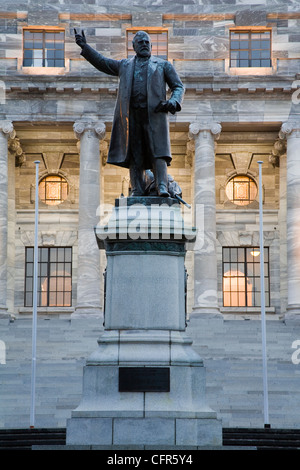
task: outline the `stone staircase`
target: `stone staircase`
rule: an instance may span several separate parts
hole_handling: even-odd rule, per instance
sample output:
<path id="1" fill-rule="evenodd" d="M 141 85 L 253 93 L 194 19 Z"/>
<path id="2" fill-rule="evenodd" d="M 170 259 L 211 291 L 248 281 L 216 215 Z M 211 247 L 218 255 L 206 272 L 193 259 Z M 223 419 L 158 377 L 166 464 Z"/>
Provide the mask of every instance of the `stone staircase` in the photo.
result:
<path id="1" fill-rule="evenodd" d="M 240 428 L 263 429 L 263 397 L 260 320 L 246 320 L 190 319 L 188 333 L 194 340 L 193 347 L 202 356 L 206 368 L 207 384 L 207 401 L 222 420 L 224 429 Z M 39 429 L 50 429 L 65 428 L 67 420 L 80 401 L 82 385 L 82 371 L 86 359 L 97 347 L 97 339 L 103 330 L 100 319 L 74 319 L 54 317 L 38 317 L 37 348 L 35 427 Z M 4 430 L 29 428 L 30 410 L 31 356 L 31 333 L 32 323 L 30 318 L 17 317 L 13 323 L 0 319 L 0 340 L 5 346 L 5 361 L 2 353 L 0 364 L 0 429 Z M 286 324 L 278 320 L 267 320 L 268 379 L 270 424 L 272 429 L 300 429 L 300 416 L 298 412 L 300 399 L 300 365 L 292 363 L 292 343 L 300 337 L 300 325 Z"/>
<path id="2" fill-rule="evenodd" d="M 290 429 L 274 429 L 236 428 L 223 428 L 223 449 L 248 450 L 300 450 L 300 430 Z M 57 450 L 65 448 L 66 440 L 66 428 L 53 428 L 51 429 L 10 429 L 0 430 L 0 451 L 3 450 L 13 451 L 18 450 Z"/>

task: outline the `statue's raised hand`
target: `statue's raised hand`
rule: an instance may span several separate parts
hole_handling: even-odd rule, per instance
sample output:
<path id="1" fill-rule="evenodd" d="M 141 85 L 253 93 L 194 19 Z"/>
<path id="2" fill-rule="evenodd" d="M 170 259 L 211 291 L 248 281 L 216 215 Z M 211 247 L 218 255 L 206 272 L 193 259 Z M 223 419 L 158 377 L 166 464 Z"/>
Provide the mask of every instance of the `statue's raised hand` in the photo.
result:
<path id="1" fill-rule="evenodd" d="M 74 27 L 75 38 L 76 44 L 82 48 L 87 44 L 87 43 L 84 31 L 82 29 L 81 35 L 79 32 L 78 34 L 76 30 Z"/>

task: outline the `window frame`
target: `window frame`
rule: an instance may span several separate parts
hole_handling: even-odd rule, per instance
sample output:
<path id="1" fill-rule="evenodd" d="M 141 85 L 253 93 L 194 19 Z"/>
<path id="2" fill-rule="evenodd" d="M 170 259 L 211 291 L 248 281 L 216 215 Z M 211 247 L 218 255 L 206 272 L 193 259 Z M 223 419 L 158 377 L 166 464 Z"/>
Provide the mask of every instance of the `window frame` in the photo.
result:
<path id="1" fill-rule="evenodd" d="M 72 282 L 73 260 L 73 251 L 71 246 L 61 246 L 49 247 L 39 246 L 38 265 L 38 307 L 48 307 L 53 308 L 72 307 L 72 295 L 73 287 Z M 24 294 L 24 307 L 33 307 L 33 291 L 34 247 L 29 246 L 25 248 L 25 271 Z M 44 291 L 46 300 L 46 306 L 42 299 L 42 283 L 46 281 L 46 290 Z M 64 290 L 57 290 L 58 278 L 63 280 Z M 58 253 L 58 249 L 64 249 L 64 254 L 63 261 L 59 260 Z M 56 250 L 56 261 L 51 260 L 51 250 Z M 51 274 L 51 263 L 56 265 L 56 275 Z M 58 303 L 58 293 L 62 294 L 63 301 L 62 305 Z M 56 289 L 51 289 L 51 280 L 55 279 Z M 70 250 L 70 260 L 66 261 L 66 250 Z M 70 274 L 66 276 L 66 264 L 70 265 L 69 270 Z M 70 284 L 70 289 L 66 290 L 66 278 Z M 55 296 L 56 301 L 54 303 L 51 299 L 51 293 L 56 295 Z M 42 254 L 47 252 L 47 260 L 46 262 Z M 58 275 L 59 273 L 58 269 L 62 269 L 63 264 L 63 274 Z M 31 250 L 31 256 L 32 260 L 28 261 L 29 257 L 29 250 Z M 66 302 L 65 297 L 68 294 L 70 301 Z M 29 264 L 31 267 L 29 270 Z"/>
<path id="2" fill-rule="evenodd" d="M 127 58 L 132 58 L 135 54 L 132 48 L 132 39 L 129 38 L 129 34 L 135 34 L 139 31 L 144 31 L 149 34 L 152 44 L 152 52 L 154 56 L 160 57 L 159 55 L 154 52 L 153 51 L 153 45 L 155 45 L 155 40 L 154 42 L 151 36 L 152 35 L 157 34 L 166 34 L 166 52 L 165 57 L 163 57 L 164 60 L 168 60 L 168 50 L 169 52 L 168 43 L 168 28 L 160 27 L 145 27 L 139 26 L 141 27 L 135 27 L 127 28 L 126 31 L 126 46 Z M 130 52 L 133 51 L 133 53 Z"/>
<path id="3" fill-rule="evenodd" d="M 53 27 L 37 26 L 29 26 L 23 28 L 23 44 L 22 65 L 22 69 L 37 70 L 42 69 L 46 71 L 53 69 L 57 71 L 61 70 L 66 68 L 66 50 L 65 52 L 66 38 L 65 30 L 64 28 L 52 26 Z M 42 33 L 42 65 L 24 65 L 25 57 L 25 51 L 33 51 L 35 48 L 25 48 L 25 32 L 36 33 Z M 55 60 L 62 60 L 64 65 L 46 65 L 46 60 L 52 60 L 46 57 L 46 50 L 49 50 L 45 47 L 46 41 L 46 33 L 55 33 L 53 34 L 63 33 L 63 46 L 61 49 L 63 52 L 63 59 L 52 59 Z M 60 49 L 50 49 L 55 51 Z"/>
<path id="4" fill-rule="evenodd" d="M 252 262 L 247 260 L 247 250 L 256 251 L 261 249 L 257 246 L 222 246 L 222 299 L 223 307 L 228 308 L 246 308 L 261 307 L 261 300 L 258 305 L 256 302 L 249 304 L 249 299 L 250 295 L 261 294 L 260 285 L 260 260 L 254 256 Z M 265 289 L 265 306 L 270 308 L 270 256 L 269 247 L 264 247 L 264 267 Z M 244 279 L 245 290 L 232 290 L 230 284 L 230 290 L 224 290 L 224 279 Z M 243 250 L 244 254 L 244 261 L 238 261 L 238 250 L 237 253 L 237 261 L 231 261 L 232 249 Z M 225 276 L 225 272 L 230 272 L 236 267 L 236 272 L 238 273 L 238 263 L 243 265 L 244 276 Z M 254 280 L 250 286 L 259 286 L 259 290 L 255 291 L 247 289 L 249 279 Z M 236 294 L 239 301 L 232 304 L 232 293 Z M 240 294 L 244 293 L 244 305 L 240 305 Z M 229 261 L 225 259 L 224 253 L 226 249 L 229 250 Z M 225 294 L 228 293 L 230 297 L 230 302 L 225 301 Z M 259 273 L 255 275 L 255 266 L 257 266 Z M 250 274 L 250 268 L 252 264 L 252 269 L 253 274 Z M 225 269 L 225 265 L 229 265 L 229 269 Z M 266 282 L 267 284 L 267 290 L 266 287 Z M 232 266 L 236 264 L 237 266 Z"/>
<path id="5" fill-rule="evenodd" d="M 66 201 L 69 195 L 70 189 L 69 183 L 65 177 L 59 174 L 55 174 L 51 173 L 44 176 L 40 179 L 39 184 L 39 199 L 45 204 L 50 206 L 54 206 L 59 205 Z M 51 181 L 54 183 L 58 183 L 60 186 L 60 194 L 61 198 L 59 199 L 47 199 L 47 183 L 48 183 L 52 182 L 47 180 L 54 177 L 56 178 L 60 178 L 60 181 Z M 40 190 L 41 192 L 40 185 L 44 182 L 45 182 L 45 186 L 44 190 L 45 194 L 45 198 L 40 197 Z M 63 185 L 64 183 L 67 187 L 67 194 L 66 198 L 62 199 L 63 191 Z M 52 203 L 48 201 L 56 201 Z"/>
<path id="6" fill-rule="evenodd" d="M 239 27 L 237 28 L 230 28 L 229 33 L 229 69 L 256 69 L 272 68 L 272 28 L 255 27 Z M 268 48 L 269 54 L 268 58 L 252 58 L 252 51 L 256 50 L 262 51 L 266 49 L 251 49 L 251 35 L 256 34 L 262 34 L 264 33 L 269 33 L 270 48 Z M 232 49 L 232 33 L 248 34 L 248 40 L 249 44 L 247 49 Z M 240 58 L 232 59 L 231 55 L 233 51 L 248 51 L 249 56 L 248 59 L 242 59 Z M 261 64 L 262 60 L 268 60 L 270 64 L 266 65 L 251 65 L 252 60 L 259 60 Z M 247 60 L 249 65 L 233 65 L 231 60 L 235 60 L 238 62 L 241 60 Z"/>
<path id="7" fill-rule="evenodd" d="M 226 196 L 231 203 L 237 206 L 242 207 L 248 206 L 257 200 L 258 192 L 258 186 L 256 182 L 253 177 L 247 174 L 241 174 L 236 174 L 230 177 L 226 183 L 225 188 L 225 192 Z M 249 198 L 247 199 L 236 198 L 235 195 L 235 182 L 234 180 L 240 178 L 248 178 L 248 181 L 242 181 L 241 179 L 240 183 L 243 183 L 248 185 L 248 194 Z M 256 193 L 253 199 L 251 199 L 251 183 L 253 183 L 256 189 Z M 231 181 L 233 185 L 232 190 L 232 197 L 231 199 L 228 195 L 228 190 L 227 188 Z M 240 202 L 244 201 L 244 203 Z"/>

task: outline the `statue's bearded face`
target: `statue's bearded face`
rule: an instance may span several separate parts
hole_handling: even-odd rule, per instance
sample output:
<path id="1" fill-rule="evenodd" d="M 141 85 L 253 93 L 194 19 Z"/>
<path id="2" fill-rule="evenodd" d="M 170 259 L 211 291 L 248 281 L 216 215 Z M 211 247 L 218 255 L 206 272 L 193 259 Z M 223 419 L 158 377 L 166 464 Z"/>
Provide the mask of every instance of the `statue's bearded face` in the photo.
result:
<path id="1" fill-rule="evenodd" d="M 150 38 L 148 34 L 143 32 L 137 32 L 133 40 L 133 47 L 137 55 L 141 57 L 148 57 L 151 55 L 151 51 L 152 47 Z"/>

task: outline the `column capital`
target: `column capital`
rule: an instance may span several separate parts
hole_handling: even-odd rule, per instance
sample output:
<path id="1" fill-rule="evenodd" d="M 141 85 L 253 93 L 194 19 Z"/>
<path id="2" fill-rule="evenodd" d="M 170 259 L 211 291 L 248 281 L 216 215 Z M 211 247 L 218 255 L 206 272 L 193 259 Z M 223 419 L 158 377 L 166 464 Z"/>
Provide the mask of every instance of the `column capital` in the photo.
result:
<path id="1" fill-rule="evenodd" d="M 73 127 L 74 133 L 75 131 L 76 138 L 80 139 L 84 133 L 85 131 L 93 132 L 100 140 L 104 139 L 106 131 L 106 127 L 104 122 L 102 121 L 97 121 L 79 120 L 74 123 Z"/>
<path id="2" fill-rule="evenodd" d="M 287 121 L 282 124 L 279 134 L 280 139 L 283 139 L 290 137 L 295 131 L 296 137 L 300 137 L 300 120 L 298 121 Z"/>
<path id="3" fill-rule="evenodd" d="M 213 121 L 195 121 L 189 125 L 189 133 L 190 137 L 195 139 L 199 134 L 202 131 L 209 131 L 215 139 L 218 139 L 222 128 L 220 123 Z"/>
<path id="4" fill-rule="evenodd" d="M 6 137 L 14 138 L 15 137 L 15 133 L 13 125 L 11 121 L 7 120 L 0 120 L 0 131 Z"/>

